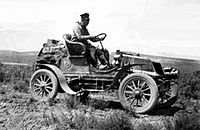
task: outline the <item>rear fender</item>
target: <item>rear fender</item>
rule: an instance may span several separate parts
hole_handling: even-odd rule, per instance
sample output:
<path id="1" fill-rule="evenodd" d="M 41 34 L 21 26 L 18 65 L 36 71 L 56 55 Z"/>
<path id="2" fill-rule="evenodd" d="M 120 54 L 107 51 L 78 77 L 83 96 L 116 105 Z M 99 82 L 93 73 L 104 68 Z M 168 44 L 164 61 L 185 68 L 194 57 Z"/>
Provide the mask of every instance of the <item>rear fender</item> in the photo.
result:
<path id="1" fill-rule="evenodd" d="M 41 65 L 36 65 L 39 66 L 41 68 L 48 68 L 49 69 L 54 73 L 58 80 L 61 87 L 66 93 L 76 95 L 74 94 L 78 94 L 71 89 L 70 88 L 68 85 L 64 75 L 59 68 L 53 65 L 47 64 L 39 64 Z"/>

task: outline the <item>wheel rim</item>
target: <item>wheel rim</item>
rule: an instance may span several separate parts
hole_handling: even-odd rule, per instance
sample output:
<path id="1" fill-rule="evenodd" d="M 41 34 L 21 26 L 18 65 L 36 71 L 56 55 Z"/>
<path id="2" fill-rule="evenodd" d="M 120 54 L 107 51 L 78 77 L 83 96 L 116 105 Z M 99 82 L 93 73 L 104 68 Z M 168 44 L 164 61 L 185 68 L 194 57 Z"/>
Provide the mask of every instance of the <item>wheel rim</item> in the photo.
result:
<path id="1" fill-rule="evenodd" d="M 43 97 L 47 97 L 51 92 L 53 88 L 53 83 L 51 79 L 48 75 L 44 74 L 42 75 L 38 75 L 40 76 L 36 77 L 35 82 L 33 84 L 34 92 L 39 96 Z"/>
<path id="2" fill-rule="evenodd" d="M 31 89 L 33 97 L 37 100 L 44 101 L 48 101 L 50 99 L 55 97 L 56 96 L 56 92 L 57 82 L 56 83 L 54 75 L 50 74 L 52 73 L 45 70 L 45 71 L 40 70 L 42 71 L 38 72 L 36 72 L 36 74 L 32 77 L 31 82 Z"/>
<path id="3" fill-rule="evenodd" d="M 149 105 L 151 103 L 152 97 L 153 94 L 150 86 L 149 86 L 147 81 L 143 79 L 139 78 L 135 78 L 130 80 L 125 84 L 124 91 L 123 89 L 124 93 L 124 98 L 128 103 L 131 107 L 133 107 L 136 111 L 140 111 L 146 109 Z"/>

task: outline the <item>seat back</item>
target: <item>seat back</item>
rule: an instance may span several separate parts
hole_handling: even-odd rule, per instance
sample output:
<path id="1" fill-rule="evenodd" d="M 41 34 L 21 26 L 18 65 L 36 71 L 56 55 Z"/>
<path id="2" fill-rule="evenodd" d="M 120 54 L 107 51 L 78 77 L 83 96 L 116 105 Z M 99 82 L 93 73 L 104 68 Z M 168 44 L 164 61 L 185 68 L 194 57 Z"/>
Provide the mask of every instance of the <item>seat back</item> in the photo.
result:
<path id="1" fill-rule="evenodd" d="M 73 55 L 76 56 L 84 55 L 86 52 L 86 48 L 84 44 L 79 42 L 75 42 L 71 41 L 72 36 L 70 35 L 72 34 L 64 34 L 63 37 L 66 43 L 66 45 L 68 49 L 70 55 L 73 56 Z"/>

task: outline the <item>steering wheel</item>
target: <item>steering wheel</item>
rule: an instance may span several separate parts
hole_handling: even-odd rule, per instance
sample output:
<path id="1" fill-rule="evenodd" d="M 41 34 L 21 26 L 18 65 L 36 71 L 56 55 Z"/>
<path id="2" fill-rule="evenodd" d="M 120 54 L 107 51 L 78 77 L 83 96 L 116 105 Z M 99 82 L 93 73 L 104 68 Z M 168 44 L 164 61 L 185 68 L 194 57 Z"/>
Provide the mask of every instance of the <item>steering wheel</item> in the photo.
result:
<path id="1" fill-rule="evenodd" d="M 101 33 L 97 35 L 96 38 L 101 41 L 102 41 L 106 38 L 107 34 L 105 33 Z"/>
<path id="2" fill-rule="evenodd" d="M 101 33 L 96 36 L 96 37 L 100 43 L 101 45 L 102 50 L 104 50 L 104 49 L 103 45 L 101 41 L 102 41 L 106 38 L 107 34 L 105 33 Z"/>

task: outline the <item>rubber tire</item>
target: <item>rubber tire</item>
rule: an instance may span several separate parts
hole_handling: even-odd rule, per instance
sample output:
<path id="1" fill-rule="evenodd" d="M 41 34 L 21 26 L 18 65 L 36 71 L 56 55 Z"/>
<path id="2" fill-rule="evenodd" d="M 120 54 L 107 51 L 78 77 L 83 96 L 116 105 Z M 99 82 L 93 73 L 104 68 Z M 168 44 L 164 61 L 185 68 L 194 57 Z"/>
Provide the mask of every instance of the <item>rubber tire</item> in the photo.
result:
<path id="1" fill-rule="evenodd" d="M 149 76 L 145 74 L 141 73 L 133 73 L 129 75 L 124 78 L 120 84 L 120 86 L 118 92 L 120 102 L 124 108 L 125 109 L 130 109 L 130 102 L 129 104 L 127 100 L 125 100 L 124 92 L 125 86 L 126 88 L 127 83 L 136 78 L 138 78 L 144 80 L 148 85 L 152 94 L 151 99 L 150 97 L 150 102 L 146 108 L 140 109 L 137 108 L 133 108 L 135 112 L 136 113 L 140 114 L 144 114 L 149 112 L 157 105 L 158 99 L 158 88 L 154 80 Z"/>
<path id="2" fill-rule="evenodd" d="M 31 94 L 34 99 L 38 101 L 49 101 L 53 100 L 56 96 L 58 92 L 58 81 L 56 77 L 52 71 L 45 69 L 40 69 L 36 71 L 35 71 L 31 78 L 30 83 L 30 88 Z M 53 85 L 51 86 L 53 86 L 51 91 L 48 95 L 44 97 L 38 96 L 34 90 L 33 84 L 38 76 L 43 75 L 41 74 L 45 74 L 48 75 L 51 80 L 51 81 Z"/>

